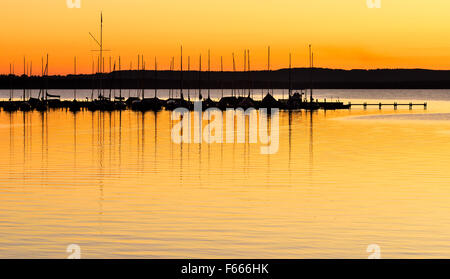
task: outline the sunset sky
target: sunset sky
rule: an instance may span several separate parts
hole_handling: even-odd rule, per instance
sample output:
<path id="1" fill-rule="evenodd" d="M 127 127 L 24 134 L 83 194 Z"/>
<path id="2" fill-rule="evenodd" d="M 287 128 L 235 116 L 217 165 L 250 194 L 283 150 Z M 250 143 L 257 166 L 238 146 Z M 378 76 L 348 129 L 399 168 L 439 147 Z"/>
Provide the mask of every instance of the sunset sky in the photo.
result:
<path id="1" fill-rule="evenodd" d="M 50 57 L 50 74 L 65 74 L 73 72 L 73 59 L 77 56 L 79 72 L 89 73 L 97 54 L 91 51 L 97 47 L 88 32 L 99 35 L 100 10 L 104 16 L 104 45 L 110 52 L 105 53 L 106 69 L 109 69 L 109 55 L 116 59 L 121 55 L 122 69 L 129 69 L 131 60 L 135 69 L 137 65 L 137 54 L 144 54 L 147 68 L 153 69 L 154 56 L 158 57 L 159 68 L 168 69 L 171 57 L 175 55 L 175 68 L 179 68 L 180 45 L 184 46 L 185 62 L 187 66 L 187 57 L 191 56 L 191 69 L 198 69 L 198 57 L 201 52 L 204 57 L 202 69 L 206 69 L 207 51 L 211 49 L 212 70 L 220 69 L 220 56 L 224 56 L 224 68 L 232 70 L 232 51 L 236 56 L 237 69 L 243 69 L 243 49 L 251 49 L 251 66 L 254 70 L 267 68 L 267 45 L 272 47 L 272 69 L 288 67 L 288 53 L 293 52 L 293 67 L 304 67 L 308 64 L 307 47 L 311 42 L 315 50 L 316 66 L 335 68 L 417 68 L 450 69 L 450 22 L 448 18 L 450 4 L 449 0 L 382 0 L 382 9 L 368 9 L 365 0 L 180 0 L 81 0 L 81 9 L 68 9 L 65 0 L 3 0 L 0 9 L 1 36 L 0 53 L 0 73 L 8 73 L 10 63 L 15 63 L 15 73 L 23 73 L 23 56 L 33 63 L 33 73 L 40 72 L 42 56 L 48 53 Z"/>

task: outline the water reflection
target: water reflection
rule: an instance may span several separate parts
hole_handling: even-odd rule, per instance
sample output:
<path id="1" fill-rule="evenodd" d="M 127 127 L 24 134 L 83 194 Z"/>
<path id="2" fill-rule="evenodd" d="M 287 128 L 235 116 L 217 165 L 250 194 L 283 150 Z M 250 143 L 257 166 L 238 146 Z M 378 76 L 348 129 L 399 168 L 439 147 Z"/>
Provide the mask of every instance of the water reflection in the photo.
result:
<path id="1" fill-rule="evenodd" d="M 309 119 L 310 117 L 309 124 L 309 131 L 310 135 L 309 140 L 309 150 L 310 166 L 310 170 L 314 169 L 313 168 L 314 160 L 314 120 L 314 114 L 319 112 L 315 111 L 310 111 L 309 114 Z M 326 111 L 325 112 L 326 114 Z"/>
<path id="2" fill-rule="evenodd" d="M 201 172 L 209 174 L 210 169 L 216 169 L 218 163 L 222 174 L 231 170 L 239 169 L 248 177 L 252 175 L 253 167 L 264 165 L 267 181 L 270 180 L 272 161 L 272 156 L 261 156 L 259 150 L 260 144 L 249 143 L 252 136 L 249 116 L 245 117 L 245 143 L 225 143 L 226 133 L 223 134 L 224 143 L 208 144 L 204 142 L 175 144 L 171 140 L 171 131 L 175 122 L 170 120 L 170 112 L 163 111 L 157 112 L 137 113 L 129 111 L 105 112 L 74 112 L 54 110 L 49 112 L 29 112 L 2 113 L 2 117 L 7 116 L 9 131 L 8 149 L 10 156 L 9 163 L 18 163 L 15 154 L 17 140 L 15 127 L 21 127 L 22 150 L 18 153 L 23 156 L 21 164 L 36 163 L 33 159 L 35 151 L 33 147 L 34 142 L 40 142 L 40 161 L 42 170 L 49 168 L 49 164 L 56 163 L 57 159 L 53 157 L 59 152 L 63 155 L 66 163 L 71 163 L 70 169 L 74 174 L 81 175 L 81 169 L 95 163 L 95 180 L 102 183 L 121 168 L 125 162 L 134 166 L 140 175 L 148 172 L 148 162 L 152 167 L 151 173 L 158 173 L 158 165 L 169 163 L 169 169 L 178 168 L 179 183 L 183 182 L 184 173 L 194 173 L 202 184 L 204 177 Z M 282 154 L 284 153 L 283 147 L 287 148 L 287 172 L 293 171 L 292 166 L 296 159 L 309 154 L 309 168 L 313 170 L 314 156 L 314 118 L 318 116 L 318 112 L 289 111 L 280 113 Z M 211 140 L 211 120 L 204 120 L 199 133 L 205 136 L 204 140 Z M 295 147 L 306 138 L 302 131 L 307 126 L 309 147 L 308 153 Z M 284 135 L 283 119 L 287 119 L 287 141 Z M 271 118 L 267 117 L 268 134 L 270 134 Z M 34 129 L 34 117 L 39 124 L 39 129 Z M 71 125 L 71 142 L 66 132 Z M 33 137 L 35 132 L 39 134 L 38 141 Z M 21 123 L 16 123 L 18 115 L 21 119 Z M 182 129 L 182 134 L 187 133 L 187 129 Z M 153 140 L 148 140 L 149 135 L 153 135 Z M 235 132 L 238 127 L 236 121 L 234 127 Z M 224 112 L 224 127 L 226 117 Z M 154 149 L 151 153 L 145 152 Z M 207 127 L 204 132 L 202 127 Z M 66 148 L 72 146 L 71 150 Z"/>
<path id="3" fill-rule="evenodd" d="M 261 143 L 252 144 L 249 118 L 245 119 L 245 143 L 189 143 L 175 144 L 171 139 L 171 131 L 175 124 L 167 111 L 140 113 L 129 111 L 105 112 L 73 112 L 54 110 L 47 112 L 0 112 L 0 142 L 6 156 L 0 158 L 0 257 L 64 257 L 67 244 L 80 243 L 86 257 L 181 257 L 187 254 L 193 257 L 284 258 L 348 257 L 367 258 L 365 248 L 374 241 L 382 246 L 386 257 L 405 256 L 420 252 L 425 256 L 444 256 L 450 252 L 445 245 L 450 233 L 449 182 L 449 136 L 450 124 L 444 121 L 400 122 L 360 120 L 346 120 L 348 116 L 395 114 L 391 111 L 367 110 L 306 112 L 302 111 L 280 112 L 280 147 L 278 153 L 271 155 L 260 154 Z M 214 120 L 203 120 L 204 128 Z M 415 248 L 405 243 L 416 243 Z M 204 132 L 209 138 L 208 128 Z"/>

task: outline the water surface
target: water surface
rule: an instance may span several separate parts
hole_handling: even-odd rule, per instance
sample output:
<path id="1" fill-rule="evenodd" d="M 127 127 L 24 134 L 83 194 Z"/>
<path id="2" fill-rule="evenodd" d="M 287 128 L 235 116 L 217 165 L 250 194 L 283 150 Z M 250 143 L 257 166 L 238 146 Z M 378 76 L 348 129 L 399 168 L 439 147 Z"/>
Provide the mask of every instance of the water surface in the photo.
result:
<path id="1" fill-rule="evenodd" d="M 430 102 L 428 109 L 359 108 L 348 111 L 280 112 L 280 150 L 274 155 L 262 155 L 258 144 L 173 144 L 170 133 L 172 125 L 169 112 L 81 112 L 74 114 L 68 111 L 0 113 L 0 258 L 67 258 L 66 247 L 70 244 L 79 244 L 84 258 L 368 258 L 366 247 L 371 244 L 379 244 L 383 258 L 450 257 L 450 136 L 450 98 L 445 90 L 347 90 L 320 90 L 317 96 L 355 102 L 378 100 L 413 100 Z M 72 91 L 60 91 L 69 98 Z M 216 90 L 214 97 L 222 93 Z"/>

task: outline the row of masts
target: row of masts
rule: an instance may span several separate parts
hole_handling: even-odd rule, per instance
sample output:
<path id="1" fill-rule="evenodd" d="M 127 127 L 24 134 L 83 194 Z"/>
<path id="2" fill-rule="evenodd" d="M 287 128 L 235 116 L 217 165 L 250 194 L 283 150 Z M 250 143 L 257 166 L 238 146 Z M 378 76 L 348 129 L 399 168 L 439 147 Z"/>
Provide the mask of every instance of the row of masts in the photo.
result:
<path id="1" fill-rule="evenodd" d="M 24 69 L 23 76 L 28 77 L 33 77 L 33 63 L 32 61 L 28 62 L 26 61 L 26 57 L 24 57 L 23 62 L 24 67 L 22 68 Z M 41 76 L 43 79 L 44 77 L 43 82 L 46 82 L 45 79 L 48 75 L 48 54 L 46 58 L 46 63 L 44 67 L 44 57 L 42 57 L 41 68 Z M 25 88 L 24 86 L 23 91 L 23 93 L 22 98 L 24 102 L 27 99 L 32 98 L 32 90 L 29 88 Z M 9 99 L 10 101 L 14 99 L 13 79 L 10 79 L 10 94 Z M 14 63 L 10 63 L 9 68 L 10 68 L 9 75 L 11 76 L 15 76 L 15 65 Z M 43 93 L 45 93 L 43 88 L 42 86 L 38 94 L 38 98 L 44 97 Z"/>
<path id="2" fill-rule="evenodd" d="M 247 96 L 253 98 L 251 82 L 251 70 L 250 49 L 244 50 L 244 57 L 243 70 L 248 73 L 248 88 L 239 90 L 233 85 L 231 89 L 231 93 L 232 97 L 240 96 L 245 96 L 245 91 L 249 92 Z M 142 71 L 142 77 L 137 77 L 137 83 L 138 93 L 136 97 L 140 96 L 145 100 L 145 88 L 144 84 L 146 71 L 146 64 L 144 59 L 144 55 L 138 55 L 137 71 Z M 121 58 L 119 55 L 117 63 L 112 61 L 112 57 L 109 57 L 109 75 L 112 79 L 117 73 L 122 71 L 121 64 Z M 184 98 L 184 81 L 183 48 L 181 45 L 180 54 L 180 98 Z M 95 74 L 103 74 L 105 65 L 104 61 L 104 57 L 99 57 L 97 66 L 97 72 L 95 72 L 95 65 L 92 61 L 92 69 L 93 79 L 95 78 Z M 202 78 L 202 55 L 200 54 L 199 58 L 198 75 L 199 99 L 203 99 L 201 90 L 202 86 L 201 82 Z M 310 101 L 313 101 L 313 75 L 312 77 L 314 65 L 313 62 L 314 57 L 310 46 L 309 45 L 310 53 L 311 82 L 310 95 Z M 292 93 L 292 54 L 289 52 L 289 86 L 288 93 L 290 97 Z M 24 76 L 32 76 L 33 62 L 27 63 L 24 57 Z M 102 88 L 102 75 L 97 79 L 98 85 L 98 91 L 97 98 L 104 98 L 106 89 Z M 42 56 L 42 78 L 48 76 L 48 54 L 44 69 L 44 59 Z M 211 51 L 208 49 L 208 67 L 207 71 L 208 75 L 208 82 L 210 82 L 211 72 Z M 157 57 L 154 57 L 154 80 L 157 81 L 158 67 Z M 270 47 L 269 45 L 268 52 L 267 71 L 271 72 Z M 31 89 L 24 89 L 23 100 L 31 97 Z M 75 55 L 74 59 L 73 72 L 75 77 L 77 74 L 77 58 Z M 233 72 L 236 72 L 236 66 L 235 53 L 232 52 Z M 220 72 L 223 73 L 224 69 L 223 60 L 223 56 L 220 56 Z M 170 71 L 174 71 L 175 58 L 172 57 L 170 63 Z M 15 64 L 10 64 L 10 75 L 14 75 Z M 188 72 L 191 72 L 191 56 L 188 56 Z M 173 87 L 169 91 L 169 98 L 175 98 Z M 13 87 L 11 83 L 10 101 L 14 98 L 13 93 Z M 158 89 L 155 83 L 154 94 L 155 99 L 157 97 Z M 118 99 L 123 99 L 121 86 L 119 89 L 119 95 Z M 73 99 L 77 100 L 77 90 L 74 88 Z M 208 92 L 207 98 L 211 99 L 211 88 L 207 88 Z M 109 88 L 109 99 L 113 99 L 112 92 L 112 88 Z M 42 87 L 37 98 L 44 97 Z M 221 91 L 221 96 L 224 97 L 224 89 L 222 80 Z M 191 99 L 191 89 L 187 89 L 188 99 Z M 266 93 L 273 95 L 273 88 Z M 271 88 L 270 80 L 269 83 L 267 88 Z M 131 89 L 128 96 L 131 97 Z M 130 65 L 132 71 L 132 61 Z M 93 94 L 90 98 L 93 99 Z"/>
<path id="3" fill-rule="evenodd" d="M 116 100 L 123 101 L 121 85 L 119 88 L 119 97 L 112 96 L 112 86 L 110 86 L 108 97 L 105 97 L 105 90 L 103 87 L 103 81 L 105 70 L 105 61 L 104 52 L 109 50 L 104 50 L 103 39 L 103 16 L 101 13 L 100 20 L 100 36 L 98 40 L 92 33 L 88 33 L 99 47 L 94 51 L 99 53 L 97 64 L 97 73 L 94 72 L 95 64 L 93 60 L 92 65 L 93 82 L 91 97 L 91 101 L 94 101 L 94 87 L 97 87 L 97 100 L 103 101 L 106 100 L 111 101 L 112 99 Z M 139 54 L 138 57 L 137 70 L 142 72 L 142 76 L 137 78 L 137 87 L 138 89 L 136 99 L 139 99 L 139 94 L 142 98 L 142 103 L 146 102 L 145 89 L 146 66 L 144 56 Z M 179 104 L 184 104 L 184 91 L 183 46 L 181 46 L 180 55 L 180 84 L 179 99 L 175 98 L 173 87 L 169 91 L 169 99 L 168 103 Z M 248 72 L 248 90 L 247 101 L 253 103 L 253 95 L 251 83 L 250 50 L 246 49 L 244 52 L 244 72 Z M 199 60 L 198 83 L 198 99 L 202 101 L 202 56 L 200 53 Z M 112 58 L 109 56 L 109 78 L 114 80 L 116 73 L 116 60 L 112 64 Z M 38 99 L 47 100 L 48 97 L 60 97 L 48 93 L 44 84 L 39 92 Z M 291 98 L 292 88 L 292 56 L 290 52 L 289 57 L 289 98 Z M 309 46 L 310 56 L 311 79 L 310 102 L 313 102 L 312 74 L 313 68 L 313 56 L 311 46 Z M 244 97 L 246 89 L 242 88 L 240 93 L 235 87 L 233 82 L 231 94 L 233 99 L 238 96 L 240 98 Z M 32 77 L 32 62 L 28 65 L 24 57 L 24 75 Z M 211 78 L 211 52 L 208 48 L 208 68 L 207 72 L 208 84 L 210 84 Z M 262 90 L 262 101 L 276 101 L 272 96 L 273 90 L 269 89 L 265 98 Z M 77 103 L 77 90 L 74 88 L 73 97 L 73 109 L 78 111 L 79 107 Z M 48 76 L 48 54 L 47 61 L 44 71 L 44 61 L 42 58 L 42 77 Z M 268 52 L 267 70 L 270 74 L 271 68 L 271 49 L 269 45 Z M 208 85 L 206 102 L 213 106 L 214 102 L 211 99 L 211 89 Z M 31 91 L 24 88 L 23 95 L 23 101 L 25 102 L 28 96 L 31 100 Z M 155 56 L 154 71 L 155 82 L 157 82 L 158 64 Z M 236 67 L 235 52 L 232 53 L 233 67 L 233 72 L 236 72 Z M 170 65 L 170 71 L 174 71 L 175 65 L 175 57 L 172 57 Z M 77 57 L 74 57 L 74 78 L 77 74 Z M 223 55 L 220 58 L 220 70 L 223 74 Z M 189 55 L 188 60 L 188 72 L 191 72 L 191 58 Z M 157 100 L 158 87 L 155 84 L 154 100 Z M 14 98 L 13 86 L 11 84 L 10 101 Z M 118 69 L 121 73 L 121 58 L 119 55 Z M 10 74 L 14 75 L 14 65 L 10 65 Z M 224 90 L 223 83 L 221 87 L 222 99 L 224 99 Z M 188 102 L 191 98 L 190 89 L 188 89 Z M 267 88 L 271 88 L 271 83 L 269 80 Z M 130 89 L 128 101 L 131 97 L 131 91 Z M 130 64 L 130 70 L 132 70 L 132 61 Z"/>
<path id="4" fill-rule="evenodd" d="M 98 64 L 98 73 L 104 73 L 104 61 L 103 52 L 111 50 L 104 50 L 103 45 L 103 15 L 101 12 L 100 19 L 100 36 L 98 41 L 92 33 L 88 33 L 99 47 L 95 50 L 92 50 L 99 53 Z M 251 87 L 250 51 L 250 50 L 246 49 L 244 52 L 244 72 L 248 71 L 248 97 L 253 98 Z M 180 92 L 179 97 L 184 100 L 183 90 L 184 90 L 183 67 L 183 46 L 181 46 L 180 65 Z M 139 72 L 142 68 L 143 73 L 141 82 L 145 82 L 145 70 L 146 72 L 144 57 L 143 55 L 138 55 L 138 64 L 137 69 Z M 199 60 L 199 75 L 198 80 L 199 86 L 199 92 L 198 96 L 200 100 L 203 99 L 201 92 L 202 55 L 200 53 Z M 311 78 L 310 101 L 313 101 L 312 75 L 313 67 L 313 57 L 311 45 L 309 45 L 310 57 Z M 289 96 L 291 96 L 292 90 L 291 72 L 292 70 L 292 56 L 290 52 L 289 57 Z M 211 52 L 208 48 L 208 83 L 210 82 L 211 72 Z M 269 45 L 268 50 L 268 72 L 271 72 L 271 49 Z M 138 88 L 142 87 L 141 92 L 136 97 L 140 95 L 145 99 L 145 85 L 140 86 L 138 77 Z M 102 82 L 100 77 L 98 89 L 98 97 L 103 96 L 102 92 Z M 172 57 L 170 63 L 170 71 L 174 71 L 175 66 L 175 57 Z M 155 57 L 154 73 L 155 83 L 157 80 L 157 58 Z M 233 72 L 236 72 L 235 52 L 232 53 L 233 63 Z M 172 87 L 169 91 L 169 99 L 174 99 L 174 90 Z M 223 74 L 223 56 L 221 56 L 220 63 L 220 70 Z M 237 96 L 236 91 L 233 84 L 232 89 L 232 97 Z M 211 89 L 209 86 L 207 99 L 211 100 Z M 190 72 L 190 55 L 188 58 L 188 72 Z M 157 98 L 157 86 L 155 86 L 155 91 L 154 98 Z M 269 90 L 268 94 L 273 95 L 273 89 Z M 190 89 L 188 89 L 188 100 L 190 100 Z M 111 56 L 110 59 L 110 73 L 112 72 L 111 65 Z M 244 96 L 245 89 L 242 89 L 242 96 Z M 120 55 L 119 58 L 119 71 L 121 71 L 120 66 Z M 130 70 L 132 70 L 132 62 L 130 62 Z M 222 85 L 222 99 L 223 97 L 223 83 Z M 122 99 L 121 90 L 119 98 Z M 114 61 L 114 73 L 116 63 Z M 271 88 L 270 81 L 268 88 Z M 111 92 L 109 98 L 111 100 Z"/>
<path id="5" fill-rule="evenodd" d="M 100 19 L 100 35 L 98 40 L 92 33 L 88 33 L 98 46 L 97 50 L 91 50 L 99 53 L 97 64 L 97 74 L 101 74 L 105 73 L 105 61 L 104 52 L 109 50 L 105 50 L 103 43 L 103 15 L 101 12 Z M 144 86 L 146 68 L 144 55 L 138 55 L 137 71 L 142 71 L 142 78 L 137 79 L 137 88 L 141 88 L 136 97 L 140 95 L 145 99 L 145 84 Z M 250 50 L 246 49 L 243 56 L 244 60 L 243 66 L 244 72 L 248 72 L 248 97 L 253 98 L 251 82 Z M 313 102 L 313 70 L 314 66 L 313 61 L 313 55 L 311 45 L 309 45 L 309 56 L 311 72 L 310 101 Z M 181 45 L 180 66 L 180 98 L 184 98 L 183 92 L 184 88 L 183 69 L 183 48 Z M 97 98 L 105 98 L 105 88 L 103 90 L 102 75 L 97 81 L 97 87 L 98 91 Z M 289 52 L 289 96 L 291 96 L 292 90 L 292 56 Z M 200 53 L 199 60 L 199 99 L 203 99 L 201 92 L 202 55 Z M 32 62 L 28 65 L 24 57 L 24 75 L 32 77 Z M 109 58 L 109 74 L 116 73 L 116 59 L 113 65 L 111 55 Z M 211 51 L 208 49 L 208 82 L 210 82 L 211 72 Z M 267 57 L 267 71 L 271 72 L 271 49 L 269 45 Z M 236 93 L 236 89 L 233 84 L 232 89 L 232 97 L 238 96 L 244 96 L 246 89 L 241 89 L 241 93 Z M 48 54 L 47 56 L 46 70 L 44 74 L 44 63 L 42 57 L 42 76 L 48 75 Z M 31 90 L 24 89 L 23 99 L 31 98 Z M 232 53 L 233 68 L 233 72 L 236 72 L 236 67 L 235 52 Z M 154 71 L 155 82 L 157 79 L 157 59 L 155 56 Z M 170 63 L 170 71 L 174 71 L 175 59 L 173 56 Z M 74 77 L 77 73 L 77 58 L 74 56 Z M 169 99 L 174 98 L 174 88 L 169 89 Z M 220 58 L 220 70 L 223 74 L 223 55 Z M 118 69 L 120 73 L 121 70 L 121 57 L 119 55 Z M 14 64 L 10 65 L 10 74 L 14 74 Z M 211 88 L 208 87 L 208 92 L 207 99 L 211 99 Z M 122 100 L 122 90 L 120 86 L 118 99 Z M 110 88 L 108 99 L 112 100 L 112 88 Z M 94 69 L 95 65 L 94 60 L 92 63 L 92 71 L 93 77 L 95 73 Z M 191 72 L 190 65 L 190 55 L 188 58 L 188 71 Z M 13 100 L 13 91 L 11 86 L 10 100 Z M 77 100 L 77 92 L 74 88 L 74 100 Z M 267 93 L 273 95 L 273 89 L 268 89 Z M 154 97 L 157 98 L 157 86 L 155 86 L 155 92 Z M 272 88 L 271 83 L 269 80 L 267 88 Z M 188 91 L 188 101 L 190 98 L 190 88 Z M 222 83 L 221 90 L 223 96 L 224 91 Z M 130 62 L 130 70 L 132 70 L 132 62 Z M 93 99 L 93 93 L 90 98 Z M 95 80 L 92 81 L 94 86 Z M 142 86 L 138 83 L 142 82 Z M 131 93 L 129 90 L 129 98 Z M 38 97 L 40 97 L 41 91 Z"/>

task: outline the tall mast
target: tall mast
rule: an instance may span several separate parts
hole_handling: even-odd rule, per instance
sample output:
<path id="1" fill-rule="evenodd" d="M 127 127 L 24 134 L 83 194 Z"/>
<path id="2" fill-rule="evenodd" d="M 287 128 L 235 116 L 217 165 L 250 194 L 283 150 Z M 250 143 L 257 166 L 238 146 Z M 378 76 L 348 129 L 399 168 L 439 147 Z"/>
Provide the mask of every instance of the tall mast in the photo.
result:
<path id="1" fill-rule="evenodd" d="M 42 56 L 41 58 L 41 73 L 42 83 L 43 81 L 44 71 L 43 60 L 44 60 Z M 43 86 L 41 84 L 41 87 L 39 91 L 38 98 L 39 99 L 41 98 L 42 90 L 43 90 Z"/>
<path id="2" fill-rule="evenodd" d="M 270 62 L 270 53 L 271 55 L 270 50 L 270 46 L 268 46 L 268 65 L 269 81 L 269 88 L 270 86 L 271 88 L 271 84 L 270 80 L 271 76 L 270 75 L 270 70 L 271 68 L 270 65 L 271 67 Z M 269 89 L 269 94 L 270 92 L 270 88 Z"/>
<path id="3" fill-rule="evenodd" d="M 311 45 L 309 45 L 309 49 L 310 63 L 310 101 L 312 104 L 313 100 L 313 56 L 312 49 Z"/>
<path id="4" fill-rule="evenodd" d="M 13 83 L 12 81 L 13 79 L 12 65 L 10 62 L 10 73 L 9 77 L 10 81 L 10 96 L 9 101 L 12 101 L 13 95 L 13 85 L 12 87 Z"/>
<path id="5" fill-rule="evenodd" d="M 171 79 L 172 75 L 171 70 L 172 72 L 172 58 L 170 58 L 169 73 L 169 79 Z M 169 85 L 170 83 L 169 94 L 169 99 L 173 98 L 172 97 L 172 91 L 171 84 L 172 84 L 170 81 Z"/>
<path id="6" fill-rule="evenodd" d="M 171 60 L 170 70 L 171 72 L 171 77 L 173 77 L 174 67 L 174 57 L 172 57 Z M 174 96 L 174 90 L 173 86 L 172 86 L 171 87 L 170 91 L 171 93 L 171 97 L 169 98 L 173 98 Z M 169 83 L 172 85 L 172 83 L 173 82 Z"/>
<path id="7" fill-rule="evenodd" d="M 11 82 L 11 101 L 14 97 L 14 92 L 13 83 L 13 79 L 15 76 L 15 65 L 13 62 L 12 67 L 12 75 L 11 79 L 12 77 Z"/>
<path id="8" fill-rule="evenodd" d="M 157 59 L 155 55 L 154 68 L 156 69 L 154 70 L 155 78 L 155 98 L 157 98 Z"/>
<path id="9" fill-rule="evenodd" d="M 31 80 L 32 74 L 32 60 L 30 63 L 30 69 L 29 76 Z M 28 94 L 28 98 L 31 98 L 32 96 L 32 90 L 30 85 L 30 88 L 28 92 L 29 92 Z"/>
<path id="10" fill-rule="evenodd" d="M 49 67 L 49 57 L 47 53 L 46 60 L 46 64 L 45 71 L 46 81 L 45 96 L 46 101 L 48 98 L 48 83 Z"/>
<path id="11" fill-rule="evenodd" d="M 24 56 L 24 80 L 26 77 L 26 59 Z M 26 98 L 25 94 L 26 96 L 26 90 L 24 85 L 23 92 L 23 100 L 24 102 Z M 24 83 L 25 85 L 25 82 Z"/>
<path id="12" fill-rule="evenodd" d="M 112 92 L 112 83 L 113 79 L 112 74 L 112 59 L 110 55 L 109 57 L 109 74 L 110 78 L 109 79 L 110 83 L 109 88 L 110 86 L 109 91 L 109 99 L 111 102 Z"/>
<path id="13" fill-rule="evenodd" d="M 13 100 L 12 99 L 12 69 L 11 62 L 9 66 L 10 70 L 9 72 L 10 86 L 10 96 L 9 101 Z"/>
<path id="14" fill-rule="evenodd" d="M 190 56 L 188 56 L 188 75 L 190 72 Z M 190 88 L 188 85 L 188 99 L 190 102 Z"/>
<path id="15" fill-rule="evenodd" d="M 114 60 L 113 67 L 113 72 L 111 73 L 112 77 L 111 88 L 112 88 L 115 82 L 116 72 L 116 60 Z M 113 100 L 115 101 L 115 88 L 114 90 L 114 94 L 113 98 L 114 96 Z M 111 89 L 110 93 L 112 91 Z"/>
<path id="16" fill-rule="evenodd" d="M 247 56 L 248 62 L 248 87 L 249 85 L 248 92 L 248 97 L 252 96 L 251 95 L 251 86 L 252 88 L 251 79 L 251 72 L 250 55 L 250 51 L 248 48 L 247 52 L 248 52 Z"/>
<path id="17" fill-rule="evenodd" d="M 247 50 L 244 50 L 244 75 L 247 70 Z M 244 95 L 245 87 L 244 85 L 244 88 L 242 90 L 242 96 Z"/>
<path id="18" fill-rule="evenodd" d="M 102 75 L 105 71 L 105 58 L 103 57 L 101 64 L 102 62 Z M 104 98 L 105 94 L 105 91 L 102 87 L 102 95 Z M 100 80 L 103 79 L 103 74 L 100 79 Z"/>
<path id="19" fill-rule="evenodd" d="M 201 93 L 201 80 L 202 64 L 202 56 L 200 53 L 199 60 L 199 73 L 198 77 L 199 89 L 199 100 L 202 100 L 203 98 L 202 94 Z"/>
<path id="20" fill-rule="evenodd" d="M 76 75 L 77 71 L 76 66 L 77 61 L 76 60 L 76 55 L 74 58 L 74 79 L 76 79 Z M 76 86 L 74 89 L 74 100 L 76 100 Z"/>
<path id="21" fill-rule="evenodd" d="M 289 89 L 288 94 L 289 92 L 289 98 L 291 97 L 292 87 L 292 59 L 291 61 L 292 57 L 291 53 L 289 53 L 289 54 Z"/>
<path id="22" fill-rule="evenodd" d="M 235 72 L 236 71 L 235 62 L 235 57 L 234 53 L 232 53 L 233 63 L 233 71 Z"/>
<path id="23" fill-rule="evenodd" d="M 232 53 L 233 63 L 233 71 L 235 74 L 236 70 L 235 61 L 235 57 L 234 53 Z M 234 98 L 235 94 L 234 81 L 233 82 L 232 95 Z"/>
<path id="24" fill-rule="evenodd" d="M 137 68 L 136 77 L 137 84 L 136 89 L 136 97 L 139 98 L 139 92 L 140 82 L 139 78 L 140 64 L 140 55 L 138 54 Z"/>
<path id="25" fill-rule="evenodd" d="M 139 94 L 140 82 L 139 76 L 140 66 L 140 54 L 138 54 L 137 68 L 136 77 L 137 84 L 136 89 L 136 97 L 139 98 Z"/>
<path id="26" fill-rule="evenodd" d="M 102 71 L 103 67 L 103 36 L 103 20 L 102 13 L 101 11 L 101 16 L 100 33 L 100 64 L 101 62 L 100 67 L 100 71 Z"/>
<path id="27" fill-rule="evenodd" d="M 210 82 L 211 84 L 210 79 L 210 51 L 208 48 L 208 99 L 210 99 L 210 90 L 211 86 Z"/>
<path id="28" fill-rule="evenodd" d="M 120 78 L 119 85 L 120 85 L 119 88 L 119 100 L 122 101 L 122 91 L 121 80 Z M 119 74 L 121 71 L 121 58 L 119 55 Z"/>
<path id="29" fill-rule="evenodd" d="M 222 81 L 223 77 L 223 56 L 221 56 L 221 71 L 222 75 L 221 82 L 221 96 L 223 99 L 224 92 L 223 83 L 223 79 Z"/>
<path id="30" fill-rule="evenodd" d="M 101 94 L 101 85 L 100 68 L 100 56 L 98 56 L 97 61 L 97 74 L 99 75 L 98 82 L 97 94 L 97 98 L 99 98 Z"/>
<path id="31" fill-rule="evenodd" d="M 246 65 L 247 67 L 247 50 L 244 50 L 244 72 L 248 71 L 247 70 Z"/>
<path id="32" fill-rule="evenodd" d="M 91 97 L 91 101 L 93 101 L 94 92 L 95 82 L 95 63 L 93 58 L 92 61 L 92 86 Z"/>
<path id="33" fill-rule="evenodd" d="M 145 56 L 141 55 L 142 63 L 141 62 L 142 68 L 142 98 L 144 101 L 145 97 L 145 68 L 144 57 Z"/>
<path id="34" fill-rule="evenodd" d="M 181 46 L 180 67 L 180 98 L 183 99 L 184 99 L 183 94 L 183 47 Z"/>

